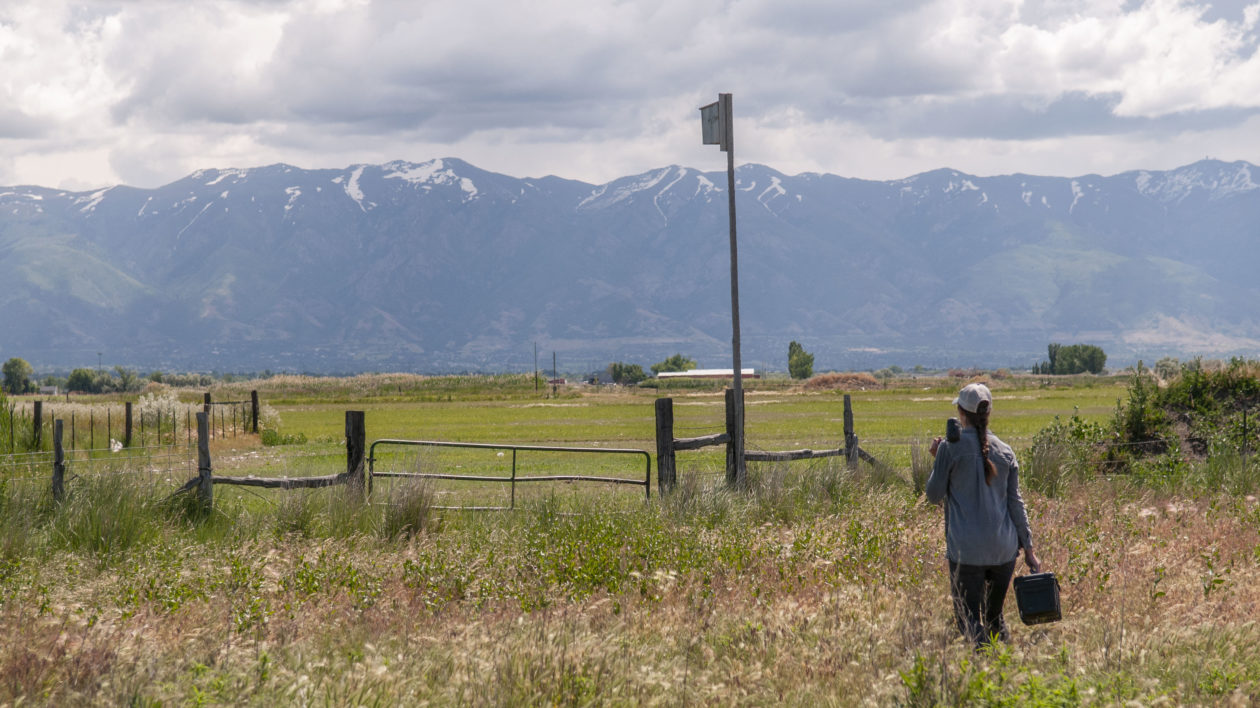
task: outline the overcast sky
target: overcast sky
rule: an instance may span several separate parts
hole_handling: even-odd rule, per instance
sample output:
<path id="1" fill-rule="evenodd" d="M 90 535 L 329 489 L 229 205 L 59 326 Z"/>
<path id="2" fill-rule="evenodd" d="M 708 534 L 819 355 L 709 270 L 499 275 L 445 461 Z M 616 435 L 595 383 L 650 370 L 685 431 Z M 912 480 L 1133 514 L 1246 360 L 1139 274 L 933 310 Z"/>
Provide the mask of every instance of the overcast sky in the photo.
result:
<path id="1" fill-rule="evenodd" d="M 120 183 L 153 188 L 201 168 L 247 167 L 283 162 L 307 168 L 455 156 L 491 170 L 521 177 L 551 174 L 598 183 L 672 163 L 718 171 L 726 162 L 715 146 L 701 146 L 698 107 L 725 91 L 734 94 L 737 162 L 760 162 L 790 174 L 811 171 L 874 179 L 898 178 L 945 166 L 980 175 L 1024 173 L 1073 176 L 1176 167 L 1205 157 L 1260 162 L 1260 60 L 1256 47 L 1260 3 L 1243 0 L 463 0 L 378 2 L 355 0 L 174 2 L 136 1 L 72 3 L 6 0 L 0 12 L 0 183 L 83 189 Z"/>

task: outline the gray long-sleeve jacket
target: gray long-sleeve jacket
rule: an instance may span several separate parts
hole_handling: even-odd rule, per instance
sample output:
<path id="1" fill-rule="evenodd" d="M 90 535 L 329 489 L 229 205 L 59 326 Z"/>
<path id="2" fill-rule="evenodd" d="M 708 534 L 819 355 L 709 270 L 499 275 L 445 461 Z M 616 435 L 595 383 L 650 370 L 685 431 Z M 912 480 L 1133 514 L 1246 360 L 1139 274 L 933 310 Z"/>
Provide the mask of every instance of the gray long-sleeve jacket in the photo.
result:
<path id="1" fill-rule="evenodd" d="M 1007 563 L 1016 557 L 1020 548 L 1032 548 L 1032 542 L 1025 506 L 1019 491 L 1017 462 L 1012 449 L 993 434 L 989 434 L 989 457 L 998 471 L 991 485 L 986 484 L 983 463 L 975 428 L 963 428 L 959 441 L 952 443 L 943 441 L 938 448 L 932 472 L 926 484 L 926 497 L 933 503 L 945 503 L 947 556 L 956 563 L 987 566 Z"/>

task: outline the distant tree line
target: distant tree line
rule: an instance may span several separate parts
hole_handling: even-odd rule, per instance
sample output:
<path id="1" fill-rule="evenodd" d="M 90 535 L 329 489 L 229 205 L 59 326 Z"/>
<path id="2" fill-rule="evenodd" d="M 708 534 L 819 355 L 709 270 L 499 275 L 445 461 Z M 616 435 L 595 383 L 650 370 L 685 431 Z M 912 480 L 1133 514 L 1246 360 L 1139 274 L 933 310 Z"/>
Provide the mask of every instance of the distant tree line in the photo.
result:
<path id="1" fill-rule="evenodd" d="M 1064 345 L 1052 342 L 1048 347 L 1048 361 L 1044 361 L 1034 366 L 1033 373 L 1037 374 L 1066 375 L 1084 373 L 1100 374 L 1104 370 L 1107 358 L 1104 350 L 1097 346 L 1085 344 Z"/>
<path id="2" fill-rule="evenodd" d="M 37 380 L 32 366 L 25 360 L 19 357 L 11 357 L 0 368 L 3 378 L 0 382 L 0 390 L 12 394 L 35 393 L 40 386 L 55 386 L 71 392 L 90 393 L 124 393 L 141 391 L 149 382 L 160 383 L 175 387 L 207 387 L 218 382 L 229 383 L 239 378 L 255 378 L 230 374 L 170 373 L 154 371 L 143 377 L 136 371 L 122 366 L 114 366 L 111 371 L 83 367 L 74 369 L 65 378 L 49 375 Z M 274 374 L 266 370 L 259 378 L 269 378 Z"/>

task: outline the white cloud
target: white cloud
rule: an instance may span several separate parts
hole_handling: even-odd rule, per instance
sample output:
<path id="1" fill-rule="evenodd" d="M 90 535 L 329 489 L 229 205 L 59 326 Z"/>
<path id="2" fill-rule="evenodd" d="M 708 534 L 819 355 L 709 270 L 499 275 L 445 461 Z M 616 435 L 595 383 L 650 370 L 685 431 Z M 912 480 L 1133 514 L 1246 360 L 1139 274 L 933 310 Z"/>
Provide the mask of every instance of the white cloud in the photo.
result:
<path id="1" fill-rule="evenodd" d="M 366 0 L 79 3 L 51 1 L 9 3 L 0 12 L 0 181 L 92 186 L 120 181 L 149 187 L 204 167 L 248 166 L 279 161 L 310 167 L 451 155 L 515 175 L 551 174 L 598 181 L 671 163 L 704 166 L 711 156 L 699 145 L 696 107 L 726 90 L 736 95 L 738 157 L 784 168 L 887 178 L 947 165 L 977 171 L 1073 174 L 1143 166 L 1231 139 L 1234 152 L 1217 156 L 1260 161 L 1260 144 L 1243 129 L 1260 109 L 1260 60 L 1256 51 L 1260 3 L 1231 0 L 823 0 L 595 0 L 370 2 Z"/>

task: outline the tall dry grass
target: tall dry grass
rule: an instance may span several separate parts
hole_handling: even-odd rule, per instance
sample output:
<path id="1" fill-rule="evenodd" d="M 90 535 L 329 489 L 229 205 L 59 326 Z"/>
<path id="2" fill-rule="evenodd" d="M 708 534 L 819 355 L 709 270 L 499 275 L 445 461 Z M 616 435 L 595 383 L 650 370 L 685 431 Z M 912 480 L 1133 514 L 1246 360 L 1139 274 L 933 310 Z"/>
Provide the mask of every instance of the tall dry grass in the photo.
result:
<path id="1" fill-rule="evenodd" d="M 1068 705 L 1083 704 L 1251 704 L 1260 698 L 1260 535 L 1260 505 L 1254 497 L 1212 490 L 1160 492 L 1122 480 L 1073 481 L 1054 497 L 1026 494 L 1042 561 L 1061 578 L 1066 618 L 1051 626 L 1024 628 L 1008 606 L 1013 641 L 979 656 L 955 635 L 947 597 L 941 515 L 905 481 L 864 467 L 854 474 L 837 465 L 755 465 L 747 491 L 730 491 L 714 476 L 684 471 L 675 496 L 612 514 L 593 495 L 576 516 L 546 501 L 512 515 L 433 514 L 422 489 L 398 489 L 389 506 L 362 503 L 329 490 L 270 496 L 270 504 L 223 503 L 208 519 L 190 519 L 164 504 L 135 503 L 127 512 L 142 532 L 99 550 L 66 530 L 94 528 L 82 511 L 4 492 L 0 531 L 23 534 L 24 543 L 5 545 L 0 570 L 0 704 L 508 704 Z M 100 507 L 124 509 L 123 495 L 101 494 Z"/>

